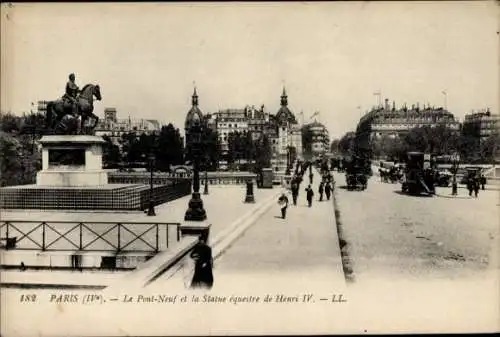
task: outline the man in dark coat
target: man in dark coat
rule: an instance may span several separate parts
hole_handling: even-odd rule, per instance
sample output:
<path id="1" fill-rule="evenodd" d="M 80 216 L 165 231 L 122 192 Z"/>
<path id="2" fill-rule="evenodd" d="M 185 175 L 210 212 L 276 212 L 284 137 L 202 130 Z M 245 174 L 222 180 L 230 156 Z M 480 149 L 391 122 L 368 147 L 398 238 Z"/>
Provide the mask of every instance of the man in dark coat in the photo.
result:
<path id="1" fill-rule="evenodd" d="M 191 284 L 191 288 L 212 288 L 214 282 L 212 269 L 213 267 L 212 249 L 207 245 L 206 240 L 203 236 L 200 236 L 199 241 L 193 250 L 190 256 L 195 262 L 195 269 Z"/>
<path id="2" fill-rule="evenodd" d="M 292 195 L 293 205 L 295 205 L 297 204 L 297 200 L 299 192 L 299 189 L 298 178 L 294 178 L 291 185 L 291 189 Z"/>
<path id="3" fill-rule="evenodd" d="M 330 201 L 330 198 L 332 190 L 330 182 L 328 181 L 325 186 L 325 193 L 328 201 L 329 199 Z"/>
<path id="4" fill-rule="evenodd" d="M 457 195 L 457 189 L 458 187 L 457 182 L 455 174 L 453 177 L 452 184 L 452 195 L 455 196 Z"/>
<path id="5" fill-rule="evenodd" d="M 312 205 L 312 204 L 314 193 L 310 185 L 307 185 L 309 186 L 305 189 L 306 193 L 306 197 L 308 202 L 308 207 L 311 207 Z"/>
<path id="6" fill-rule="evenodd" d="M 281 211 L 282 219 L 285 219 L 286 217 L 286 212 L 288 205 L 289 201 L 285 193 L 283 192 L 281 196 L 279 197 L 278 202 L 280 206 Z"/>
<path id="7" fill-rule="evenodd" d="M 320 197 L 319 201 L 323 201 L 324 184 L 324 182 L 323 181 L 319 184 L 319 188 L 318 191 L 320 195 Z"/>
<path id="8" fill-rule="evenodd" d="M 480 188 L 480 179 L 479 177 L 475 177 L 473 180 L 473 188 L 475 195 L 476 199 L 478 197 L 478 193 Z"/>
<path id="9" fill-rule="evenodd" d="M 472 196 L 472 194 L 474 186 L 474 180 L 471 176 L 471 178 L 468 178 L 467 183 L 467 188 L 469 192 L 469 196 Z"/>

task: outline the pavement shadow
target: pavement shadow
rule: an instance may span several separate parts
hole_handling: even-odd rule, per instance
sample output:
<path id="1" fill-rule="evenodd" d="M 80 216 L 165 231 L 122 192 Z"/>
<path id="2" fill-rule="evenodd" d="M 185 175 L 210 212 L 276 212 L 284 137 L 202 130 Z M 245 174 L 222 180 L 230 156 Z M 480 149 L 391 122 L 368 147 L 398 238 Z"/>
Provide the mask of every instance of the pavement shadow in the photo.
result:
<path id="1" fill-rule="evenodd" d="M 338 186 L 338 188 L 349 191 L 355 191 L 353 192 L 359 191 L 363 191 L 363 189 L 359 188 L 357 188 L 349 189 L 347 185 L 340 185 L 342 186 Z"/>
<path id="2" fill-rule="evenodd" d="M 431 198 L 435 195 L 429 194 L 411 194 L 405 193 L 399 190 L 396 190 L 392 192 L 401 195 L 415 197 L 427 198 Z"/>
<path id="3" fill-rule="evenodd" d="M 470 199 L 475 197 L 467 196 L 458 196 L 448 195 L 436 194 L 436 196 L 441 198 L 456 199 Z"/>

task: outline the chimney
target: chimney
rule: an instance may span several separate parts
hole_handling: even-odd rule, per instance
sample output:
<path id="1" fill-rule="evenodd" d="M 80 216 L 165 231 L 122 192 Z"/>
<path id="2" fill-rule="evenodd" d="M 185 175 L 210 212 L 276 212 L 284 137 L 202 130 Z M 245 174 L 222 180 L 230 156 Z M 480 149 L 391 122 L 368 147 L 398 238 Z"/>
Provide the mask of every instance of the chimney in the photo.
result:
<path id="1" fill-rule="evenodd" d="M 418 101 L 416 105 L 416 110 L 419 111 L 420 110 L 419 103 Z"/>
<path id="2" fill-rule="evenodd" d="M 389 99 L 386 98 L 385 101 L 385 106 L 384 108 L 387 112 L 389 109 Z"/>
<path id="3" fill-rule="evenodd" d="M 392 107 L 392 111 L 395 111 L 396 109 L 395 101 L 393 100 L 392 104 L 393 102 Z"/>

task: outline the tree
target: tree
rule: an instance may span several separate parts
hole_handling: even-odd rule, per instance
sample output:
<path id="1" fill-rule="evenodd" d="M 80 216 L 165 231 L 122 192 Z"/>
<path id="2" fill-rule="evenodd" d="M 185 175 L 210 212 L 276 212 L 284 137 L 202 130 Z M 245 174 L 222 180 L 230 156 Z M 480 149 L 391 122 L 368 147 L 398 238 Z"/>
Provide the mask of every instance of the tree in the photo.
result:
<path id="1" fill-rule="evenodd" d="M 135 132 L 123 133 L 120 142 L 122 150 L 123 161 L 129 164 L 140 162 L 143 158 L 139 145 L 138 138 Z"/>
<path id="2" fill-rule="evenodd" d="M 205 168 L 208 170 L 217 170 L 219 160 L 221 156 L 221 146 L 219 138 L 217 132 L 207 127 L 204 131 L 202 138 L 202 143 L 204 156 Z"/>
<path id="3" fill-rule="evenodd" d="M 465 161 L 474 162 L 479 160 L 481 147 L 480 140 L 480 130 L 478 124 L 471 123 L 467 123 L 462 126 L 461 132 L 458 144 L 458 150 L 461 156 L 461 160 Z"/>
<path id="4" fill-rule="evenodd" d="M 21 118 L 10 113 L 0 113 L 0 130 L 7 133 L 16 133 L 20 131 L 22 121 Z"/>
<path id="5" fill-rule="evenodd" d="M 352 154 L 352 150 L 354 145 L 354 140 L 355 136 L 354 132 L 347 132 L 339 141 L 339 146 L 338 144 L 339 152 L 343 155 L 348 155 Z"/>
<path id="6" fill-rule="evenodd" d="M 33 152 L 31 146 L 31 142 L 26 142 L 26 138 L 17 137 L 11 134 L 1 131 L 0 132 L 0 170 L 1 174 L 0 179 L 0 186 L 6 186 L 30 184 L 35 182 L 37 171 L 41 169 L 41 154 L 37 151 Z"/>
<path id="7" fill-rule="evenodd" d="M 483 163 L 494 163 L 498 161 L 498 157 L 500 153 L 500 134 L 493 134 L 480 143 L 480 157 Z"/>
<path id="8" fill-rule="evenodd" d="M 260 172 L 263 168 L 267 168 L 271 167 L 271 157 L 272 155 L 271 146 L 268 136 L 263 134 L 256 143 L 256 148 L 255 171 Z"/>
<path id="9" fill-rule="evenodd" d="M 241 149 L 242 151 L 242 138 L 239 132 L 230 132 L 228 135 L 228 147 L 227 160 L 229 164 L 233 164 L 237 161 L 242 158 Z"/>
<path id="10" fill-rule="evenodd" d="M 103 138 L 105 142 L 103 145 L 103 163 L 104 167 L 109 168 L 114 168 L 118 167 L 118 166 L 121 161 L 121 155 L 119 147 L 115 144 L 112 141 L 109 136 L 105 135 L 104 134 Z"/>
<path id="11" fill-rule="evenodd" d="M 330 151 L 334 154 L 339 154 L 339 147 L 340 139 L 335 139 L 331 141 L 330 147 Z"/>
<path id="12" fill-rule="evenodd" d="M 169 171 L 171 165 L 180 165 L 184 163 L 184 145 L 179 129 L 170 123 L 167 125 L 162 127 L 158 136 L 155 154 L 156 154 L 156 167 L 160 170 L 165 171 Z M 189 154 L 185 157 L 191 159 Z"/>
<path id="13" fill-rule="evenodd" d="M 311 155 L 312 153 L 313 134 L 308 125 L 304 125 L 301 129 L 302 137 L 302 143 L 303 151 L 305 155 Z"/>

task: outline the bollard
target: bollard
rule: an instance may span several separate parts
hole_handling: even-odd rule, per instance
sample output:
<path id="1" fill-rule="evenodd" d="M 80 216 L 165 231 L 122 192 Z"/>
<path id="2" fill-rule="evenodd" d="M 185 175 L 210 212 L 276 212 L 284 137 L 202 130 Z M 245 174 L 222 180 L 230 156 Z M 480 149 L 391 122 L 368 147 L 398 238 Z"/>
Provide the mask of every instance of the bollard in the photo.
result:
<path id="1" fill-rule="evenodd" d="M 253 192 L 253 183 L 250 181 L 249 180 L 246 184 L 246 192 L 245 203 L 255 203 L 255 200 Z"/>

